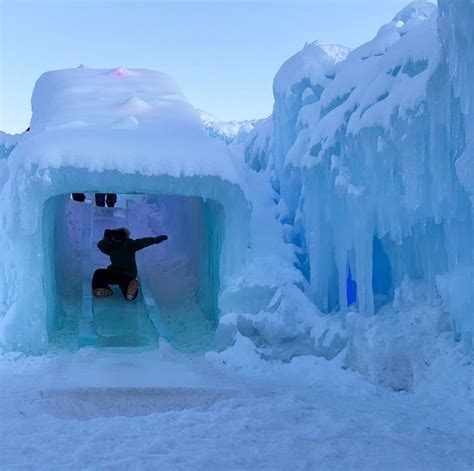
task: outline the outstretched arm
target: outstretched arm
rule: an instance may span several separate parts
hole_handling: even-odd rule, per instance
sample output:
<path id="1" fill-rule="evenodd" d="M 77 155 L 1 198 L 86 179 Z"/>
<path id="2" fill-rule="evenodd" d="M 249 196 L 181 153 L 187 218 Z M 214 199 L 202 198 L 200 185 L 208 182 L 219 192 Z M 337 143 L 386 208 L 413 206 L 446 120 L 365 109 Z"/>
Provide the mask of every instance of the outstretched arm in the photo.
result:
<path id="1" fill-rule="evenodd" d="M 167 240 L 167 236 L 163 235 L 156 237 L 147 237 L 139 239 L 133 240 L 132 243 L 132 247 L 135 252 L 143 249 L 154 244 L 157 244 L 162 242 L 165 240 Z"/>

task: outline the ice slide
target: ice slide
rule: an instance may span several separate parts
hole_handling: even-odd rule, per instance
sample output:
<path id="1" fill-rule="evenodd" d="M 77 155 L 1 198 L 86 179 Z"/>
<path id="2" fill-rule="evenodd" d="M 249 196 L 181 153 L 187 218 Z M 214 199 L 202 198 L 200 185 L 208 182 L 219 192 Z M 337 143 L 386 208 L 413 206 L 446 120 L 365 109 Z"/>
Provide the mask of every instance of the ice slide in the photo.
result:
<path id="1" fill-rule="evenodd" d="M 140 292 L 135 302 L 128 302 L 124 300 L 117 286 L 113 286 L 114 296 L 103 298 L 93 298 L 91 290 L 91 275 L 97 268 L 106 267 L 110 262 L 107 256 L 101 253 L 96 246 L 106 228 L 128 227 L 128 205 L 124 208 L 117 208 L 97 207 L 90 204 L 83 204 L 84 222 L 81 248 L 83 265 L 82 270 L 83 277 L 82 290 L 82 306 L 79 330 L 79 347 L 88 346 L 95 346 L 102 349 L 137 352 L 152 350 L 158 347 L 159 331 L 164 329 L 160 326 L 158 308 L 154 299 L 151 295 L 144 274 L 140 276 Z"/>

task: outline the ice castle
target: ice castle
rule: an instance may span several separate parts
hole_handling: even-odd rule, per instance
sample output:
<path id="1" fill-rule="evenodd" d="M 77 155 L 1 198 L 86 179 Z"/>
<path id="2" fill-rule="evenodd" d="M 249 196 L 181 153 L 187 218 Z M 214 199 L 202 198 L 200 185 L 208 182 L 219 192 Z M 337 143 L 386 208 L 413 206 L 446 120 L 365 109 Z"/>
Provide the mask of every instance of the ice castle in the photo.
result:
<path id="1" fill-rule="evenodd" d="M 295 355 L 313 354 L 332 359 L 345 350 L 344 364 L 399 389 L 408 389 L 443 352 L 472 346 L 474 293 L 473 176 L 473 63 L 472 58 L 474 10 L 471 0 L 439 0 L 439 7 L 422 0 L 411 3 L 379 30 L 373 39 L 355 49 L 318 42 L 308 44 L 282 65 L 273 82 L 274 106 L 271 116 L 240 126 L 200 115 L 185 99 L 174 82 L 161 73 L 141 70 L 94 70 L 83 67 L 43 74 L 33 93 L 31 130 L 22 136 L 16 148 L 9 142 L 0 161 L 2 244 L 0 263 L 0 346 L 6 349 L 42 353 L 57 331 L 67 332 L 68 311 L 80 312 L 79 345 L 154 345 L 153 328 L 159 336 L 191 349 L 197 339 L 213 339 L 201 349 L 236 360 L 255 356 L 290 361 Z M 104 228 L 128 225 L 134 237 L 164 233 L 171 235 L 167 243 L 144 253 L 140 261 L 142 295 L 135 307 L 93 304 L 89 282 L 93 269 L 106 263 L 94 247 Z M 72 202 L 70 193 L 119 193 L 119 208 L 110 209 Z M 165 320 L 170 305 L 174 315 Z"/>
<path id="2" fill-rule="evenodd" d="M 176 294 L 175 304 L 198 303 L 210 321 L 216 324 L 218 292 L 242 262 L 248 241 L 249 207 L 242 182 L 225 145 L 207 135 L 194 108 L 187 102 L 175 82 L 162 73 L 145 70 L 94 70 L 82 66 L 75 69 L 44 73 L 37 82 L 32 99 L 32 118 L 30 130 L 9 156 L 7 181 L 4 188 L 1 207 L 4 230 L 1 236 L 3 248 L 0 290 L 2 308 L 6 313 L 2 320 L 1 344 L 9 348 L 37 353 L 44 352 L 64 313 L 63 299 L 82 286 L 82 341 L 86 344 L 97 340 L 91 328 L 90 276 L 95 260 L 89 255 L 98 252 L 95 245 L 104 228 L 129 224 L 135 237 L 150 235 L 146 206 L 137 204 L 136 195 L 144 195 L 165 207 L 161 220 L 172 211 L 180 216 L 174 240 L 165 250 L 179 257 L 184 251 L 193 264 L 194 286 Z M 116 193 L 123 195 L 121 207 L 110 211 L 70 201 L 70 193 Z M 144 279 L 143 307 L 153 312 L 153 293 L 147 293 Z M 141 209 L 145 226 L 129 217 Z M 173 223 L 168 216 L 168 230 L 173 232 Z M 133 211 L 126 209 L 134 203 Z"/>

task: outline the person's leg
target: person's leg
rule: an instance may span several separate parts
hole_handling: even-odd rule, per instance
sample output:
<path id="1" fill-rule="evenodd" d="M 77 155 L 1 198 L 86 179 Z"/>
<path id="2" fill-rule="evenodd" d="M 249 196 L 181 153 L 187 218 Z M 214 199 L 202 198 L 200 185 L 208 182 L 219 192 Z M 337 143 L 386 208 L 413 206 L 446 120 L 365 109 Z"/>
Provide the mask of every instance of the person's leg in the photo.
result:
<path id="1" fill-rule="evenodd" d="M 105 205 L 105 194 L 103 193 L 96 193 L 95 196 L 96 205 L 102 207 L 106 206 Z"/>
<path id="2" fill-rule="evenodd" d="M 109 270 L 105 269 L 98 269 L 93 273 L 92 284 L 93 295 L 100 297 L 105 296 L 109 296 L 113 295 L 113 292 L 109 285 L 113 280 L 110 279 L 110 274 Z"/>
<path id="3" fill-rule="evenodd" d="M 107 194 L 106 199 L 106 203 L 108 207 L 114 207 L 117 201 L 117 195 L 115 194 Z"/>
<path id="4" fill-rule="evenodd" d="M 131 301 L 135 300 L 138 295 L 139 288 L 139 284 L 137 280 L 131 276 L 123 275 L 119 283 L 119 287 L 123 295 L 126 300 Z"/>
<path id="5" fill-rule="evenodd" d="M 85 201 L 86 197 L 84 193 L 72 193 L 72 198 L 74 201 L 83 202 Z"/>

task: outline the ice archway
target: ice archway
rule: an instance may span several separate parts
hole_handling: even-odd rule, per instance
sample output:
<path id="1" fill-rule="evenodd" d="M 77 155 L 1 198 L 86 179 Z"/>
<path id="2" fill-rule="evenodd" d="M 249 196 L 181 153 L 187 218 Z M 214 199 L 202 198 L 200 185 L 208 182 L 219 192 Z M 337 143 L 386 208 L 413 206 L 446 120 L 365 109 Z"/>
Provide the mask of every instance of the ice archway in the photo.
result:
<path id="1" fill-rule="evenodd" d="M 200 223 L 205 229 L 202 285 L 209 285 L 202 292 L 209 309 L 217 316 L 217 293 L 241 264 L 248 243 L 249 205 L 239 176 L 224 145 L 208 137 L 194 108 L 187 102 L 174 82 L 163 74 L 154 71 L 118 69 L 114 71 L 80 68 L 49 72 L 38 79 L 32 98 L 33 114 L 30 131 L 10 155 L 8 163 L 8 178 L 2 192 L 2 218 L 5 229 L 2 238 L 0 297 L 4 315 L 0 323 L 0 343 L 3 348 L 38 353 L 44 352 L 48 343 L 48 337 L 61 313 L 54 294 L 60 279 L 62 250 L 60 233 L 64 215 L 65 196 L 72 192 L 107 192 L 148 195 L 164 198 L 191 198 L 196 198 Z"/>

